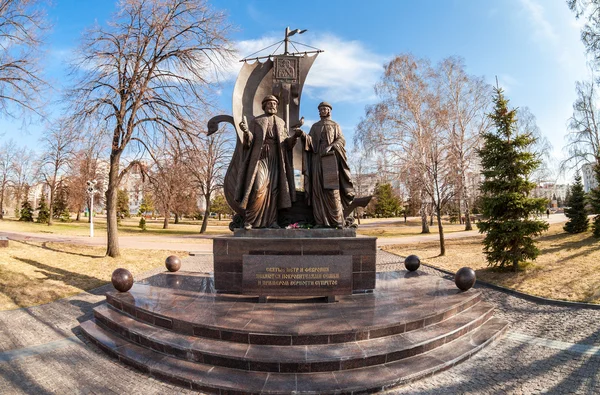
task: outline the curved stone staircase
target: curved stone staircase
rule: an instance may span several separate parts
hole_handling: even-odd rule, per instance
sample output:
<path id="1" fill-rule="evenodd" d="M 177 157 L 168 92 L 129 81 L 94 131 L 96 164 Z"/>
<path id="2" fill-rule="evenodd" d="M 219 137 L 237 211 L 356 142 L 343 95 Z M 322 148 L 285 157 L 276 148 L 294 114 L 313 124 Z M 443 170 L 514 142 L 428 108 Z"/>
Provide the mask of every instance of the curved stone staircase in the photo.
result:
<path id="1" fill-rule="evenodd" d="M 94 309 L 94 319 L 83 323 L 81 327 L 88 338 L 113 357 L 159 379 L 209 393 L 256 393 L 271 394 L 308 393 L 363 393 L 386 389 L 450 367 L 469 357 L 503 333 L 508 323 L 493 317 L 493 306 L 482 301 L 478 290 L 459 292 L 451 281 L 422 273 L 392 272 L 379 274 L 375 293 L 340 297 L 336 303 L 323 303 L 317 299 L 275 300 L 259 304 L 256 297 L 215 294 L 211 277 L 199 273 L 163 273 L 137 284 L 128 293 L 108 292 L 106 304 Z"/>

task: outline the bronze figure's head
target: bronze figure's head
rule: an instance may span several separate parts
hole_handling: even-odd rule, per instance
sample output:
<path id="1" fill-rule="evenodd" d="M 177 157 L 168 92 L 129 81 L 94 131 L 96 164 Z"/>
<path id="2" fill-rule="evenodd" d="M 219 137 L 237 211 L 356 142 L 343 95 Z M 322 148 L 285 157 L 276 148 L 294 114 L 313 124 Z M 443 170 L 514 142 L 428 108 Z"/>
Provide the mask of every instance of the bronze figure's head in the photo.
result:
<path id="1" fill-rule="evenodd" d="M 276 114 L 277 112 L 277 107 L 279 100 L 273 95 L 267 95 L 262 101 L 262 107 L 265 112 L 266 113 L 270 115 Z"/>
<path id="2" fill-rule="evenodd" d="M 332 105 L 326 102 L 321 102 L 318 106 L 319 113 L 320 117 L 327 117 L 331 115 Z"/>

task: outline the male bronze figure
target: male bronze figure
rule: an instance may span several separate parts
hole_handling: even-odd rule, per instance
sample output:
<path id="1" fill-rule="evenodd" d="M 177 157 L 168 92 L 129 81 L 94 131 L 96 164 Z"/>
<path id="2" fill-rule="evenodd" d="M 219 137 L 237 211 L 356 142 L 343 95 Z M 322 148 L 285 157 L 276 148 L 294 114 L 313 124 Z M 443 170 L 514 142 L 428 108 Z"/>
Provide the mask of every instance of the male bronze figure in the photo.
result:
<path id="1" fill-rule="evenodd" d="M 345 147 L 345 140 L 340 126 L 330 118 L 332 107 L 328 102 L 323 102 L 318 105 L 320 120 L 312 126 L 308 135 L 302 134 L 304 142 L 304 149 L 307 154 L 304 171 L 305 179 L 304 185 L 308 203 L 312 208 L 316 227 L 341 227 L 345 226 L 344 209 L 350 205 L 355 195 L 353 184 L 351 180 Z"/>
<path id="2" fill-rule="evenodd" d="M 274 95 L 267 95 L 262 102 L 262 108 L 265 113 L 253 119 L 248 126 L 244 119 L 239 125 L 243 133 L 243 154 L 235 195 L 235 199 L 245 211 L 244 220 L 244 229 L 259 228 L 279 228 L 277 221 L 278 210 L 291 207 L 292 203 L 295 199 L 295 189 L 293 169 L 290 152 L 296 142 L 297 136 L 289 136 L 284 121 L 276 115 L 279 101 Z"/>

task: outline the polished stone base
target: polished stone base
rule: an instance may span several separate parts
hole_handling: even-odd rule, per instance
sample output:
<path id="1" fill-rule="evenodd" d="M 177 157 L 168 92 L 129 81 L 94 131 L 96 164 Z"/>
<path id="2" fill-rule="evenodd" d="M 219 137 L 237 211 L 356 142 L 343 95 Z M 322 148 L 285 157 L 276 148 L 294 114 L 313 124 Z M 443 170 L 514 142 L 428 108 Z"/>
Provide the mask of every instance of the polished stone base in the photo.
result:
<path id="1" fill-rule="evenodd" d="M 323 265 L 328 265 L 326 256 L 343 256 L 348 257 L 348 269 L 352 273 L 351 293 L 359 293 L 370 292 L 375 288 L 376 282 L 375 272 L 376 260 L 376 237 L 339 237 L 354 230 L 346 229 L 319 229 L 317 230 L 255 230 L 256 234 L 264 234 L 262 238 L 237 236 L 231 237 L 221 237 L 213 239 L 214 276 L 216 290 L 223 293 L 246 293 L 243 288 L 244 256 L 279 256 L 287 261 L 298 257 L 299 266 L 304 257 L 322 257 Z M 281 237 L 285 234 L 312 234 L 312 237 L 292 238 Z M 323 236 L 323 234 L 335 235 L 333 237 Z M 333 294 L 328 292 L 321 296 Z"/>
<path id="2" fill-rule="evenodd" d="M 315 394 L 375 392 L 446 369 L 467 358 L 498 337 L 507 327 L 507 322 L 493 317 L 493 306 L 481 301 L 481 294 L 475 290 L 460 292 L 452 281 L 418 272 L 400 272 L 378 273 L 378 288 L 372 293 L 339 297 L 338 303 L 326 303 L 325 299 L 294 299 L 268 298 L 266 303 L 258 304 L 258 298 L 242 295 L 225 295 L 216 293 L 212 276 L 183 272 L 159 274 L 135 285 L 127 293 L 107 292 L 107 303 L 94 309 L 95 319 L 81 325 L 86 336 L 111 356 L 157 378 L 190 388 L 211 393 L 242 393 L 285 394 L 296 392 Z"/>

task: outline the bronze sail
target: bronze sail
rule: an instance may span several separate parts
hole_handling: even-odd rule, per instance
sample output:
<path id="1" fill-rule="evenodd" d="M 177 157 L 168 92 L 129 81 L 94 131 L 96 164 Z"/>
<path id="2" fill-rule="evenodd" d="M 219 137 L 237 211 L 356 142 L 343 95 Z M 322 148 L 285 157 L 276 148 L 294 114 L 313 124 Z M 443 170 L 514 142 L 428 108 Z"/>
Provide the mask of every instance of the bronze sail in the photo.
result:
<path id="1" fill-rule="evenodd" d="M 279 107 L 279 116 L 285 120 L 289 126 L 299 123 L 301 93 L 308 73 L 318 54 L 310 55 L 306 54 L 300 55 L 274 55 L 262 62 L 258 60 L 252 63 L 245 61 L 236 81 L 233 92 L 233 118 L 226 116 L 220 116 L 213 118 L 209 124 L 209 134 L 214 133 L 218 127 L 218 122 L 232 122 L 236 130 L 237 139 L 235 150 L 224 180 L 224 194 L 229 205 L 236 213 L 243 215 L 244 211 L 234 197 L 242 152 L 242 132 L 239 125 L 245 117 L 248 122 L 263 113 L 261 102 L 264 97 L 271 94 L 277 96 L 283 105 Z M 295 73 L 295 77 L 289 81 L 284 78 L 278 78 L 274 73 L 274 64 L 279 59 L 288 59 L 290 58 L 297 59 Z M 300 170 L 302 166 L 300 149 L 299 145 L 294 151 L 294 168 Z"/>

